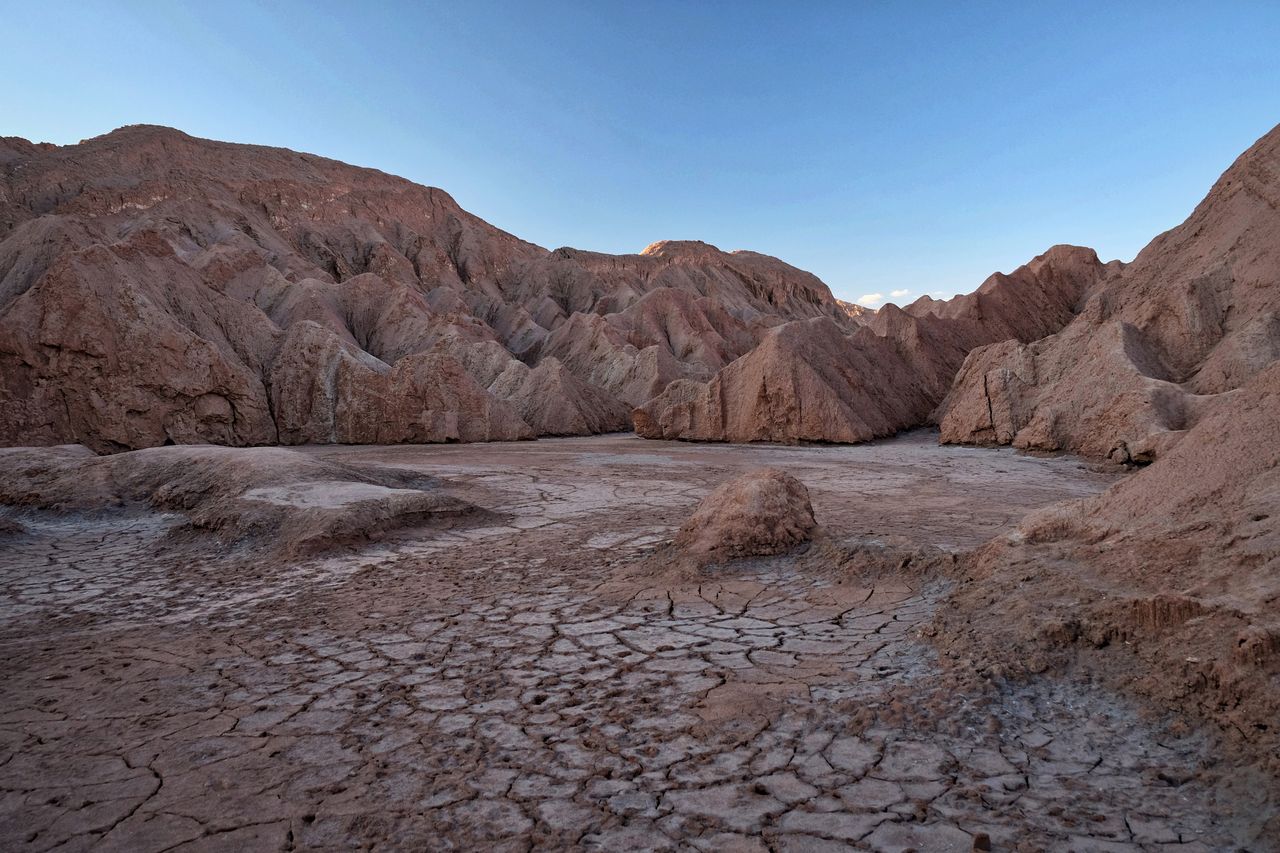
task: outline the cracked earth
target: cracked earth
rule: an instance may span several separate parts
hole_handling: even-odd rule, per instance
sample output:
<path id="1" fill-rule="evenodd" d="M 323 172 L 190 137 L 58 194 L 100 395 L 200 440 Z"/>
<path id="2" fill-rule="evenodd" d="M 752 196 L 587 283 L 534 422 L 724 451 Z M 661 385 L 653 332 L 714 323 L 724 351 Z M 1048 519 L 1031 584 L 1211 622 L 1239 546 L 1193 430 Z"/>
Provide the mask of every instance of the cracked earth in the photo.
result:
<path id="1" fill-rule="evenodd" d="M 19 519 L 29 532 L 0 546 L 0 850 L 580 849 L 623 850 L 1229 850 L 1250 821 L 1250 791 L 1265 785 L 1231 766 L 1210 733 L 1084 683 L 1046 678 L 1029 684 L 964 687 L 941 665 L 927 640 L 929 622 L 949 591 L 944 579 L 815 571 L 803 555 L 746 561 L 686 581 L 636 576 L 706 493 L 732 475 L 760 465 L 782 466 L 810 487 L 817 519 L 833 542 L 849 545 L 904 540 L 960 553 L 1007 529 L 1032 508 L 1102 490 L 1114 477 L 1072 460 L 937 445 L 923 433 L 860 447 L 684 446 L 615 436 L 502 445 L 310 448 L 317 456 L 418 470 L 443 478 L 451 492 L 495 513 L 468 528 L 402 531 L 374 545 L 287 563 L 208 540 L 169 537 L 181 518 L 137 512 L 75 516 L 30 512 Z"/>

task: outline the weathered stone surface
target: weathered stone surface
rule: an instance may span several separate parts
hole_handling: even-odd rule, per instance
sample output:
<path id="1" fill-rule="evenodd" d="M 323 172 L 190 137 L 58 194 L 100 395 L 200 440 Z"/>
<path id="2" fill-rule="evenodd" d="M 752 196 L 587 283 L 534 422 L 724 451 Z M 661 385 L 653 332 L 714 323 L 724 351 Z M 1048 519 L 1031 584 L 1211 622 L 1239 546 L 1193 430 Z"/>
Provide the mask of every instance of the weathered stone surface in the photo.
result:
<path id="1" fill-rule="evenodd" d="M 1073 658 L 1077 649 L 1106 649 L 1101 658 L 1088 659 L 1113 683 L 1152 697 L 1162 705 L 1213 715 L 1225 730 L 1248 733 L 1251 751 L 1275 766 L 1277 736 L 1270 721 L 1280 715 L 1280 697 L 1275 688 L 1280 667 L 1280 579 L 1280 443 L 1280 363 L 1275 363 L 1230 393 L 1152 463 L 1096 497 L 1054 505 L 1027 516 L 1013 535 L 999 538 L 979 550 L 972 575 L 956 594 L 957 607 L 945 621 L 947 644 L 989 667 L 1038 671 Z"/>
<path id="2" fill-rule="evenodd" d="M 448 494 L 435 479 L 392 469 L 367 468 L 322 460 L 283 448 L 231 448 L 203 446 L 153 448 L 98 457 L 82 445 L 53 448 L 0 449 L 0 464 L 7 474 L 0 482 L 0 502 L 20 507 L 96 512 L 108 509 L 139 507 L 183 513 L 194 528 L 215 533 L 225 542 L 253 542 L 262 554 L 291 555 L 362 540 L 397 527 L 435 523 L 451 524 L 470 517 L 486 517 L 475 506 Z"/>
<path id="3" fill-rule="evenodd" d="M 126 237 L 113 245 L 66 246 L 36 278 L 33 270 L 17 276 L 9 269 L 3 289 L 9 296 L 0 306 L 0 435 L 6 443 L 53 443 L 82 440 L 104 450 L 202 440 L 241 445 L 274 442 L 276 434 L 263 384 L 255 369 L 273 344 L 275 330 L 254 311 L 200 285 L 198 275 L 179 264 L 170 245 L 146 234 Z M 28 239 L 61 239 L 61 235 L 31 235 L 21 226 L 3 242 L 8 249 Z M 223 329 L 236 329 L 234 344 Z"/>
<path id="4" fill-rule="evenodd" d="M 677 377 L 706 378 L 754 346 L 766 329 L 793 318 L 825 316 L 853 325 L 818 278 L 766 256 L 689 242 L 656 243 L 641 254 L 617 256 L 563 249 L 550 252 L 500 231 L 459 208 L 445 192 L 295 151 L 202 141 L 165 128 L 134 126 L 64 148 L 8 140 L 0 167 L 0 441 L 10 444 L 84 443 L 101 452 L 192 441 L 239 445 L 301 442 L 504 440 L 531 435 L 517 407 L 552 434 L 622 428 L 626 409 L 652 397 Z M 516 409 L 487 388 L 518 358 L 532 370 L 530 384 L 510 379 L 502 384 Z"/>
<path id="5" fill-rule="evenodd" d="M 928 406 L 912 371 L 896 351 L 868 329 L 860 329 L 852 339 L 829 319 L 790 323 L 772 331 L 754 351 L 724 368 L 706 384 L 690 381 L 676 383 L 636 412 L 633 423 L 642 437 L 708 441 L 805 441 L 858 442 L 894 432 L 912 423 L 912 410 Z M 877 389 L 895 383 L 894 394 L 879 399 Z"/>
<path id="6" fill-rule="evenodd" d="M 484 390 L 453 357 L 434 351 L 407 356 L 389 366 L 343 340 L 334 333 L 308 320 L 291 327 L 274 365 L 270 382 L 281 444 L 330 443 L 380 443 L 516 440 L 535 437 L 532 429 L 509 404 Z"/>
<path id="7" fill-rule="evenodd" d="M 576 377 L 554 357 L 545 357 L 534 369 L 515 361 L 488 387 L 492 393 L 510 404 L 538 435 L 579 435 L 621 431 L 630 428 L 630 408 L 601 389 Z"/>

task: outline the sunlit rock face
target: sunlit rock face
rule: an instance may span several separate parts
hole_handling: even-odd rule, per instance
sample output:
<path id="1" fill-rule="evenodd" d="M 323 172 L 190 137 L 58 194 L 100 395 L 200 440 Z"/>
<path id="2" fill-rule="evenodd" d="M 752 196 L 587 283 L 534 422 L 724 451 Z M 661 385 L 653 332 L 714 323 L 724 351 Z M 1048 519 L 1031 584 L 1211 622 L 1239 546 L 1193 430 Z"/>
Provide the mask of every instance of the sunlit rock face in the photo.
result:
<path id="1" fill-rule="evenodd" d="M 975 292 L 942 303 L 925 296 L 903 309 L 888 304 L 853 328 L 824 317 L 790 322 L 770 331 L 757 347 L 704 382 L 673 382 L 634 413 L 636 432 L 645 437 L 704 441 L 857 442 L 885 436 L 926 422 L 948 390 L 957 371 L 972 348 L 996 341 L 1030 342 L 1057 331 L 1074 317 L 1089 292 L 1121 269 L 1118 263 L 1102 264 L 1091 249 L 1058 245 L 1009 275 L 994 274 Z"/>

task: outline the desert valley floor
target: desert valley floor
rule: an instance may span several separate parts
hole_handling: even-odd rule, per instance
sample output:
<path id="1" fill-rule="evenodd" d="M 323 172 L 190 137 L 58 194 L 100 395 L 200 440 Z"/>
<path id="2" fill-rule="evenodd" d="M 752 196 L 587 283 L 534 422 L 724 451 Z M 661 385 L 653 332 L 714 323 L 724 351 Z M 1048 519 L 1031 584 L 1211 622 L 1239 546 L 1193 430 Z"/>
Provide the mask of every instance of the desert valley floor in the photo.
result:
<path id="1" fill-rule="evenodd" d="M 278 559 L 259 546 L 219 544 L 211 535 L 177 534 L 181 516 L 132 510 L 74 515 L 30 510 L 14 516 L 26 530 L 0 548 L 0 850 L 570 849 L 841 850 L 1237 850 L 1274 803 L 1273 780 L 1251 774 L 1209 730 L 1067 674 L 1016 682 L 960 676 L 929 640 L 934 610 L 947 606 L 948 577 L 873 558 L 905 542 L 958 554 L 1009 531 L 1031 509 L 1100 492 L 1124 473 L 1070 457 L 938 446 L 936 433 L 920 430 L 892 440 L 847 447 L 691 445 L 618 435 L 485 445 L 302 448 L 316 458 L 423 472 L 486 513 L 300 559 Z M 765 465 L 780 466 L 808 485 L 823 537 L 796 555 L 744 560 L 690 574 L 666 564 L 663 547 L 705 494 L 732 475 Z M 359 501 L 360 486 L 275 490 L 268 499 L 295 503 Z"/>

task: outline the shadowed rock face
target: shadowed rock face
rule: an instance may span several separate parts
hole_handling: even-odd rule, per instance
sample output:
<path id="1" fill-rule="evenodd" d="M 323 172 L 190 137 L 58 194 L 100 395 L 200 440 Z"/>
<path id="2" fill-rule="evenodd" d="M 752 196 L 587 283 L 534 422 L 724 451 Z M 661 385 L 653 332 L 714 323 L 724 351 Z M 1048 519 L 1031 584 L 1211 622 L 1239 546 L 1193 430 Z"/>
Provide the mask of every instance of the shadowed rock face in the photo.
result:
<path id="1" fill-rule="evenodd" d="M 616 256 L 562 249 L 550 252 L 509 235 L 462 210 L 446 193 L 378 172 L 286 150 L 199 140 L 166 128 L 134 126 L 65 148 L 0 139 L 0 441 L 11 444 L 85 443 L 99 452 L 194 441 L 227 444 L 501 440 L 617 429 L 626 425 L 627 411 L 681 377 L 704 379 L 751 349 L 768 330 L 789 320 L 824 316 L 854 326 L 820 280 L 771 257 L 690 242 L 659 242 L 637 255 Z"/>
<path id="2" fill-rule="evenodd" d="M 1006 444 L 1035 449 L 1065 449 L 1115 460 L 1148 462 L 1168 451 L 1192 428 L 1280 355 L 1280 127 L 1258 141 L 1227 170 L 1184 224 L 1154 239 L 1131 264 L 1098 287 L 1079 316 L 1057 334 L 1034 343 L 1006 341 L 976 350 L 969 356 L 939 414 L 944 442 Z"/>
<path id="3" fill-rule="evenodd" d="M 722 369 L 706 383 L 674 383 L 635 412 L 636 431 L 643 437 L 709 441 L 856 442 L 884 436 L 925 422 L 949 389 L 953 377 L 971 348 L 999 340 L 1031 341 L 1053 332 L 1069 321 L 1091 288 L 1119 270 L 1119 264 L 1102 264 L 1092 250 L 1059 245 L 1011 274 L 991 276 L 975 293 L 939 303 L 926 297 L 903 309 L 888 304 L 855 329 L 824 318 L 793 322 L 771 331 L 753 351 Z"/>

